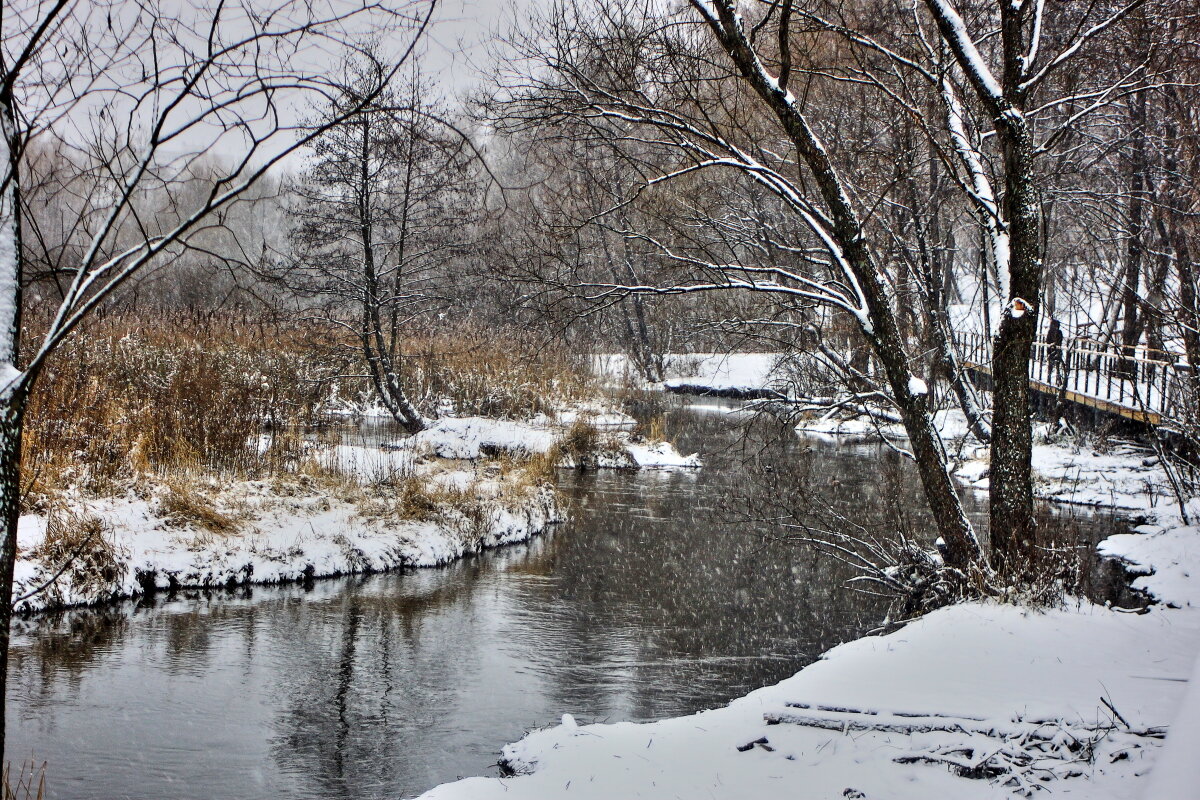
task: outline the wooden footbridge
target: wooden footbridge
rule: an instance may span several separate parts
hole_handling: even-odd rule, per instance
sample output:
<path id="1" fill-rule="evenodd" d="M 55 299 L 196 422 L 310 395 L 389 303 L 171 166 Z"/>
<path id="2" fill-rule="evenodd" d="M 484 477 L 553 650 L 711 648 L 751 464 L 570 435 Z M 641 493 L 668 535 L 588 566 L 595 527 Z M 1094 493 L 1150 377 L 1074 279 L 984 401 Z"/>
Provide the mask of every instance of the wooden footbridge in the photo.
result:
<path id="1" fill-rule="evenodd" d="M 1120 354 L 1100 349 L 1099 345 L 1090 342 L 1056 345 L 1041 342 L 1033 344 L 1029 381 L 1035 404 L 1042 409 L 1073 412 L 1075 416 L 1091 416 L 1097 420 L 1114 420 L 1144 426 L 1162 427 L 1170 421 L 1190 418 L 1192 369 L 1174 354 L 1140 348 L 1131 353 Z M 974 384 L 986 390 L 991 386 L 991 338 L 980 333 L 956 333 L 955 338 L 963 365 Z"/>

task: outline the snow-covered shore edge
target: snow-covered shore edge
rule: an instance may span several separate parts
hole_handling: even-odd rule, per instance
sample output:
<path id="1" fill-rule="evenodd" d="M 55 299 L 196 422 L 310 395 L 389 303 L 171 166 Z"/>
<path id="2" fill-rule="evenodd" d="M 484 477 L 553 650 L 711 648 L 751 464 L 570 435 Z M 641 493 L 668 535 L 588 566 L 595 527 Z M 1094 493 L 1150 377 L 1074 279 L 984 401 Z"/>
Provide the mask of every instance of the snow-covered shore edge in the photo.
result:
<path id="1" fill-rule="evenodd" d="M 389 572 L 409 568 L 438 566 L 497 547 L 527 541 L 564 520 L 564 510 L 554 489 L 545 484 L 473 499 L 469 504 L 441 511 L 425 520 L 406 520 L 383 514 L 375 516 L 362 505 L 318 489 L 299 489 L 290 497 L 264 482 L 248 482 L 227 489 L 227 496 L 235 497 L 243 518 L 234 532 L 215 532 L 193 525 L 180 526 L 154 498 L 142 498 L 132 493 L 123 497 L 81 501 L 74 513 L 99 523 L 105 533 L 105 564 L 85 554 L 82 565 L 59 575 L 54 559 L 37 559 L 38 549 L 44 545 L 48 516 L 23 515 L 19 530 L 20 556 L 17 564 L 14 593 L 16 610 L 23 613 L 100 605 L 160 591 L 230 588 L 249 585 L 274 585 L 349 575 Z M 27 596 L 49 582 L 49 590 Z"/>
<path id="2" fill-rule="evenodd" d="M 539 730 L 504 748 L 501 760 L 514 777 L 472 778 L 438 787 L 423 796 L 426 800 L 573 797 L 596 798 L 633 797 L 794 798 L 800 790 L 810 798 L 1006 798 L 1048 787 L 1061 797 L 1139 798 L 1162 744 L 1161 734 L 1175 723 L 1200 646 L 1200 581 L 1192 577 L 1200 532 L 1163 509 L 1147 514 L 1151 521 L 1105 541 L 1101 550 L 1140 574 L 1134 585 L 1160 601 L 1145 614 L 1123 613 L 1082 601 L 1043 611 L 992 602 L 969 602 L 941 609 L 884 636 L 870 636 L 841 645 L 790 678 L 736 700 L 727 707 L 657 722 L 578 725 L 568 714 L 561 725 Z M 1184 786 L 1162 797 L 1188 797 Z"/>

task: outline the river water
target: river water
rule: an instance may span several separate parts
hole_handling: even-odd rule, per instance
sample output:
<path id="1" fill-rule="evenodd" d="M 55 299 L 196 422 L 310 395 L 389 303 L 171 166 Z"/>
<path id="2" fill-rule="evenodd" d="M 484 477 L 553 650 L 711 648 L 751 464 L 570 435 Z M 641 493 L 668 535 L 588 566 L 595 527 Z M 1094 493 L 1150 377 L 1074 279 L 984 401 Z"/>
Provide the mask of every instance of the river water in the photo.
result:
<path id="1" fill-rule="evenodd" d="M 684 452 L 700 451 L 707 465 L 700 471 L 561 473 L 561 488 L 570 500 L 572 521 L 529 543 L 490 552 L 444 568 L 314 582 L 310 585 L 186 594 L 107 608 L 36 616 L 19 623 L 13 641 L 8 713 L 9 759 L 46 761 L 49 798 L 407 798 L 458 776 L 495 774 L 498 748 L 569 711 L 579 722 L 656 719 L 713 707 L 793 673 L 830 647 L 878 627 L 886 612 L 881 600 L 845 589 L 846 570 L 808 550 L 779 543 L 766 524 L 742 512 L 746 485 L 803 463 L 802 480 L 836 502 L 855 523 L 923 527 L 917 485 L 895 456 L 873 445 L 842 445 L 744 428 L 723 406 L 693 406 L 668 411 L 666 429 Z M 1090 516 L 1078 521 L 1049 516 L 1046 523 L 1093 542 L 1121 523 L 1110 517 Z M 969 512 L 983 525 L 982 499 L 969 497 Z"/>

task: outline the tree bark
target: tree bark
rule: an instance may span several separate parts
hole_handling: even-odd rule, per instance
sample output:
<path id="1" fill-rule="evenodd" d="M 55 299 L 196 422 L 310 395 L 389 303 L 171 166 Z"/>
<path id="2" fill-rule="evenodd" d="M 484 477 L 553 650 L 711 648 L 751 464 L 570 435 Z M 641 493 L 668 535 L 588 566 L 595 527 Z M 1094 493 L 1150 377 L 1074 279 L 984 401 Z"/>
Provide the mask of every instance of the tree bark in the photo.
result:
<path id="1" fill-rule="evenodd" d="M 1148 161 L 1146 136 L 1147 100 L 1145 92 L 1138 92 L 1131 100 L 1132 145 L 1128 208 L 1127 212 L 1128 240 L 1125 266 L 1121 280 L 1121 309 L 1122 319 L 1120 372 L 1131 379 L 1136 379 L 1136 363 L 1133 357 L 1141 336 L 1141 324 L 1139 288 L 1145 251 L 1144 247 Z"/>
<path id="2" fill-rule="evenodd" d="M 20 476 L 23 421 L 28 377 L 16 372 L 20 351 L 22 296 L 22 239 L 19 135 L 12 91 L 10 87 L 0 93 L 0 159 L 5 179 L 0 192 L 0 512 L 4 526 L 3 541 L 0 545 L 0 761 L 5 753 L 5 728 L 9 646 L 12 612 L 12 590 L 17 548 L 21 482 Z"/>
<path id="3" fill-rule="evenodd" d="M 994 340 L 992 361 L 993 409 L 990 485 L 990 528 L 993 552 L 1002 566 L 1020 567 L 1035 555 L 1036 525 L 1033 513 L 1032 446 L 1029 371 L 1031 351 L 1036 333 L 1043 267 L 1039 201 L 1035 173 L 1035 146 L 1026 115 L 1025 56 L 1030 50 L 1026 35 L 1027 9 L 1021 4 L 999 2 L 1001 74 L 997 80 L 984 65 L 957 12 L 940 0 L 925 0 L 944 40 L 951 47 L 957 60 L 992 119 L 1001 154 L 1004 189 L 1001 214 L 1008 227 L 1008 293 Z"/>
<path id="4" fill-rule="evenodd" d="M 11 600 L 17 547 L 18 522 L 20 515 L 21 459 L 21 445 L 25 402 L 23 389 L 0 399 L 0 513 L 3 517 L 4 529 L 3 543 L 0 547 L 0 585 L 3 589 L 3 595 L 0 599 L 0 693 L 6 693 L 7 685 L 12 604 Z M 0 714 L 0 755 L 4 752 L 6 729 L 4 712 Z M 7 705 L 0 704 L 0 713 Z"/>
<path id="5" fill-rule="evenodd" d="M 1002 150 L 1005 190 L 1002 209 L 1009 226 L 1009 296 L 994 340 L 992 370 L 993 392 L 993 412 L 990 484 L 990 526 L 992 547 L 1001 564 L 1015 567 L 1034 558 L 1037 534 L 1033 506 L 1032 463 L 1032 427 L 1029 378 L 1031 350 L 1036 335 L 1043 266 L 1039 206 L 1034 173 L 1034 144 L 1023 112 L 1019 106 L 998 117 L 996 128 Z M 1005 86 L 1012 94 L 1021 80 L 1019 65 L 1023 57 L 1022 14 L 1005 4 L 1002 8 L 1005 61 Z M 1008 101 L 1020 104 L 1020 97 Z"/>

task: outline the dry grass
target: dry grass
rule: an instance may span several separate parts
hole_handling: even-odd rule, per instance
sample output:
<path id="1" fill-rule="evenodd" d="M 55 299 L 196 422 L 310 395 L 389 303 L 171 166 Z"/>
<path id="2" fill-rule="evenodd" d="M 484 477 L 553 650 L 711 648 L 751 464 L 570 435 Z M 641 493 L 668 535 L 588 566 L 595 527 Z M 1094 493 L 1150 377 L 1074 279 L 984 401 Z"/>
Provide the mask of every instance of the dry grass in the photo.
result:
<path id="1" fill-rule="evenodd" d="M 552 447 L 546 458 L 551 465 L 562 465 L 584 470 L 596 468 L 602 459 L 608 465 L 624 465 L 629 459 L 628 453 L 617 438 L 611 433 L 604 433 L 585 419 L 576 419 L 563 438 Z"/>
<path id="2" fill-rule="evenodd" d="M 264 428 L 311 420 L 320 400 L 319 387 L 306 379 L 311 367 L 294 337 L 241 323 L 192 322 L 166 328 L 135 319 L 108 320 L 96 323 L 67 342 L 47 366 L 30 398 L 24 440 L 24 461 L 31 493 L 44 494 L 57 486 L 73 485 L 98 494 L 112 493 L 130 479 L 143 475 L 170 475 L 182 472 L 239 475 L 267 472 L 285 465 L 289 455 L 276 447 L 262 453 L 246 443 Z"/>
<path id="3" fill-rule="evenodd" d="M 34 761 L 25 761 L 17 768 L 14 774 L 12 762 L 6 762 L 3 770 L 2 789 L 2 796 L 0 800 L 44 800 L 46 793 L 46 774 L 47 762 L 42 762 L 40 766 Z"/>
<path id="4" fill-rule="evenodd" d="M 196 476 L 260 480 L 301 473 L 328 482 L 330 468 L 314 462 L 314 445 L 329 444 L 311 433 L 331 407 L 354 407 L 369 403 L 373 395 L 352 342 L 332 338 L 324 328 L 220 318 L 172 319 L 169 328 L 160 320 L 127 315 L 94 320 L 64 345 L 47 366 L 29 402 L 24 440 L 24 509 L 44 512 L 63 487 L 74 487 L 96 495 L 118 494 L 146 479 L 180 485 Z M 404 385 L 422 412 L 431 415 L 450 405 L 460 414 L 524 417 L 588 396 L 593 387 L 563 351 L 544 348 L 522 333 L 460 326 L 413 336 L 403 344 Z M 226 521 L 186 492 L 173 492 L 169 503 L 178 516 L 216 533 L 226 529 Z M 271 432 L 268 446 L 255 446 L 264 431 Z M 36 319 L 27 334 L 36 335 Z"/>
<path id="5" fill-rule="evenodd" d="M 400 483 L 399 490 L 394 496 L 393 511 L 400 519 L 425 520 L 434 519 L 447 508 L 461 508 L 467 506 L 475 494 L 473 486 L 462 487 L 439 485 L 425 476 L 410 476 Z"/>
<path id="6" fill-rule="evenodd" d="M 192 482 L 176 479 L 166 482 L 158 502 L 159 508 L 166 520 L 172 524 L 182 527 L 193 526 L 213 534 L 224 535 L 235 532 L 238 524 L 234 518 L 217 510 L 213 501 L 201 491 Z"/>
<path id="7" fill-rule="evenodd" d="M 448 401 L 458 414 L 516 418 L 551 412 L 558 406 L 594 396 L 596 390 L 592 379 L 578 361 L 561 349 L 547 346 L 523 331 L 486 329 L 468 324 L 415 337 L 404 346 L 410 366 L 406 383 L 418 407 L 429 414 Z"/>
<path id="8" fill-rule="evenodd" d="M 47 513 L 45 534 L 42 542 L 29 554 L 46 567 L 50 574 L 44 591 L 52 602 L 62 602 L 60 583 L 72 586 L 76 593 L 99 597 L 110 591 L 122 576 L 123 570 L 121 554 L 111 540 L 108 527 L 99 517 L 76 510 L 55 507 Z"/>

